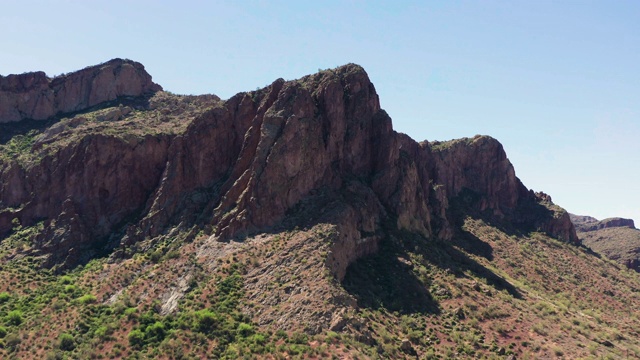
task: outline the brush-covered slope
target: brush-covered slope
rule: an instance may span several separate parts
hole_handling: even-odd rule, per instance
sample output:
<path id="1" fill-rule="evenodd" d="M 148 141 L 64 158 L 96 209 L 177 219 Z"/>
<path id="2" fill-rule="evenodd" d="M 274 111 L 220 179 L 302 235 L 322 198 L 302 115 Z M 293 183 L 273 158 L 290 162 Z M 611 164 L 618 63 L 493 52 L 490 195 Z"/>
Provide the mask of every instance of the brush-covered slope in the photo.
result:
<path id="1" fill-rule="evenodd" d="M 519 181 L 500 143 L 484 135 L 446 142 L 418 143 L 394 130 L 365 71 L 357 65 L 348 65 L 290 81 L 278 80 L 263 89 L 236 95 L 225 102 L 214 96 L 182 96 L 143 90 L 43 120 L 29 119 L 4 124 L 0 155 L 0 260 L 0 305 L 2 356 L 10 358 L 217 358 L 356 357 L 373 358 L 527 357 L 593 357 L 638 354 L 635 310 L 639 302 L 636 276 L 588 254 L 580 246 L 567 212 L 552 203 L 548 195 L 530 191 Z"/>

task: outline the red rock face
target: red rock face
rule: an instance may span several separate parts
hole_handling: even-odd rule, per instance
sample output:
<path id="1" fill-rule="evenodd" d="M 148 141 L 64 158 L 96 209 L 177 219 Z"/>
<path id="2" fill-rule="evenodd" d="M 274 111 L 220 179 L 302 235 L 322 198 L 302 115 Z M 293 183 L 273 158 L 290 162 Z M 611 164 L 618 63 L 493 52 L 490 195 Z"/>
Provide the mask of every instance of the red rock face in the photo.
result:
<path id="1" fill-rule="evenodd" d="M 160 86 L 151 82 L 151 77 L 144 69 L 142 64 L 128 60 L 115 59 L 103 64 L 86 68 L 80 71 L 50 79 L 42 72 L 29 73 L 18 75 L 0 76 L 0 123 L 14 122 L 26 119 L 45 120 L 59 113 L 67 113 L 82 110 L 101 103 L 113 100 L 121 96 L 136 96 L 161 90 Z"/>
<path id="2" fill-rule="evenodd" d="M 597 226 L 594 230 L 598 229 L 618 227 L 627 227 L 633 229 L 635 229 L 634 221 L 632 219 L 616 218 L 609 218 L 600 221 Z M 590 230 L 586 230 L 584 231 L 588 231 Z"/>
<path id="3" fill-rule="evenodd" d="M 574 224 L 577 231 L 584 232 L 592 231 L 609 228 L 624 227 L 628 228 L 635 229 L 635 225 L 633 219 L 628 219 L 617 217 L 610 218 L 599 220 L 589 216 L 585 216 L 577 215 L 570 214 L 571 220 Z"/>
<path id="4" fill-rule="evenodd" d="M 222 240 L 268 230 L 295 214 L 298 205 L 321 193 L 329 194 L 328 205 L 318 210 L 322 218 L 338 225 L 338 238 L 327 260 L 329 268 L 341 280 L 348 265 L 359 257 L 377 251 L 378 243 L 391 223 L 397 229 L 418 233 L 426 237 L 448 239 L 454 233 L 448 204 L 465 189 L 478 195 L 478 210 L 502 217 L 513 213 L 522 201 L 537 201 L 519 181 L 499 142 L 483 135 L 446 143 L 419 143 L 393 130 L 390 117 L 380 108 L 378 96 L 365 71 L 357 65 L 347 65 L 292 81 L 277 80 L 267 88 L 251 93 L 241 93 L 194 119 L 182 135 L 138 138 L 128 141 L 104 135 L 89 135 L 26 169 L 16 163 L 0 164 L 0 202 L 7 207 L 0 211 L 0 232 L 9 230 L 12 218 L 17 217 L 25 225 L 44 219 L 49 229 L 40 239 L 45 249 L 73 254 L 70 250 L 89 245 L 93 239 L 107 236 L 134 214 L 137 221 L 129 223 L 123 244 L 160 234 L 171 224 L 199 224 L 208 228 Z M 120 95 L 133 94 L 156 89 L 149 80 L 130 83 L 117 80 L 134 77 L 139 73 L 135 66 L 125 63 L 73 74 L 50 83 L 38 75 L 12 80 L 14 88 L 31 88 L 45 85 L 56 89 L 55 111 L 74 111 Z M 552 217 L 544 223 L 550 233 L 571 237 L 572 225 L 566 228 Z"/>

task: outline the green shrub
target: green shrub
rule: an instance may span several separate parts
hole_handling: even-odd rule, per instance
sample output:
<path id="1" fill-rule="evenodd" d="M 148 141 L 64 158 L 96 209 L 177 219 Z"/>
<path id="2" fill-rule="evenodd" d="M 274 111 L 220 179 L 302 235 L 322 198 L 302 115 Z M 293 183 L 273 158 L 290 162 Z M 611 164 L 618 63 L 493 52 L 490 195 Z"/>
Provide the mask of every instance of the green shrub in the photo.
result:
<path id="1" fill-rule="evenodd" d="M 276 339 L 280 339 L 287 340 L 288 339 L 288 335 L 284 330 L 280 329 L 278 329 L 275 334 L 276 338 Z"/>
<path id="2" fill-rule="evenodd" d="M 72 335 L 64 333 L 60 335 L 59 340 L 59 348 L 64 351 L 70 351 L 74 349 L 75 347 L 75 341 Z"/>
<path id="3" fill-rule="evenodd" d="M 162 322 L 156 321 L 155 323 L 147 327 L 145 333 L 146 340 L 147 339 L 151 342 L 158 342 L 163 340 L 166 334 L 165 326 Z"/>
<path id="4" fill-rule="evenodd" d="M 173 251 L 169 251 L 164 257 L 167 259 L 173 259 L 181 257 L 179 251 L 175 250 L 171 250 Z"/>
<path id="5" fill-rule="evenodd" d="M 9 325 L 13 325 L 17 326 L 21 324 L 23 320 L 23 315 L 21 311 L 17 310 L 13 310 L 8 313 L 7 318 L 7 322 Z"/>
<path id="6" fill-rule="evenodd" d="M 222 320 L 218 314 L 208 309 L 204 309 L 196 312 L 195 315 L 195 330 L 202 333 L 209 333 L 215 330 L 219 325 Z"/>
<path id="7" fill-rule="evenodd" d="M 253 334 L 254 330 L 252 326 L 248 324 L 244 323 L 240 323 L 238 326 L 237 331 L 238 335 L 245 338 Z"/>
<path id="8" fill-rule="evenodd" d="M 154 263 L 158 263 L 161 259 L 163 255 L 163 253 L 160 249 L 153 252 L 149 255 L 150 261 Z"/>
<path id="9" fill-rule="evenodd" d="M 333 331 L 329 331 L 326 335 L 325 342 L 330 343 L 334 342 L 337 339 L 339 339 L 339 334 Z"/>
<path id="10" fill-rule="evenodd" d="M 95 296 L 90 294 L 86 294 L 86 295 L 81 296 L 78 300 L 79 303 L 84 304 L 88 304 L 95 303 L 97 300 Z"/>
<path id="11" fill-rule="evenodd" d="M 109 330 L 106 326 L 100 326 L 94 331 L 94 335 L 101 340 L 107 340 L 110 331 Z"/>
<path id="12" fill-rule="evenodd" d="M 0 303 L 4 303 L 8 301 L 10 298 L 10 294 L 7 292 L 4 292 L 0 293 Z"/>
<path id="13" fill-rule="evenodd" d="M 145 335 L 142 331 L 138 329 L 133 329 L 128 335 L 129 344 L 134 347 L 140 347 L 145 344 L 144 343 Z"/>
<path id="14" fill-rule="evenodd" d="M 306 346 L 298 344 L 290 344 L 287 349 L 287 352 L 291 355 L 298 355 L 303 354 L 307 352 L 309 348 Z"/>
<path id="15" fill-rule="evenodd" d="M 305 345 L 308 343 L 308 338 L 307 334 L 304 333 L 294 332 L 289 339 L 289 342 L 296 344 Z"/>
<path id="16" fill-rule="evenodd" d="M 253 343 L 261 345 L 264 345 L 266 341 L 266 339 L 264 335 L 262 334 L 254 334 L 251 339 Z"/>
<path id="17" fill-rule="evenodd" d="M 137 318 L 137 308 L 133 307 L 131 307 L 124 310 L 124 315 L 130 320 Z"/>
<path id="18" fill-rule="evenodd" d="M 5 327 L 1 326 L 0 327 L 0 338 L 4 338 L 7 334 L 7 331 Z"/>

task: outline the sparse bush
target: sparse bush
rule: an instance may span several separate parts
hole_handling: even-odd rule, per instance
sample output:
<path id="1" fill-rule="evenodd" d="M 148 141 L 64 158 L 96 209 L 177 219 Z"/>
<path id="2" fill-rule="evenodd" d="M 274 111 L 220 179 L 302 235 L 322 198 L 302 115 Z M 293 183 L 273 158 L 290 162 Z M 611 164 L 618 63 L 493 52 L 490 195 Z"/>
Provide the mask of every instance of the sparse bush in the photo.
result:
<path id="1" fill-rule="evenodd" d="M 47 360 L 62 360 L 64 359 L 64 355 L 60 352 L 58 351 L 48 352 L 45 358 Z"/>
<path id="2" fill-rule="evenodd" d="M 532 330 L 538 334 L 542 336 L 546 336 L 548 335 L 548 331 L 545 325 L 541 323 L 537 323 L 532 326 Z"/>
<path id="3" fill-rule="evenodd" d="M 495 319 L 509 316 L 509 313 L 506 312 L 497 305 L 493 304 L 482 310 L 481 315 L 483 319 Z"/>
<path id="4" fill-rule="evenodd" d="M 6 347 L 11 348 L 9 349 L 14 349 L 21 343 L 21 339 L 18 335 L 14 334 L 10 334 L 6 336 L 5 341 Z"/>
<path id="5" fill-rule="evenodd" d="M 553 349 L 554 355 L 558 356 L 559 357 L 560 357 L 564 355 L 564 351 L 560 348 L 558 347 L 554 347 Z"/>
<path id="6" fill-rule="evenodd" d="M 308 342 L 308 338 L 307 334 L 304 333 L 294 332 L 289 339 L 289 343 L 290 342 L 294 344 L 301 344 L 306 345 Z"/>

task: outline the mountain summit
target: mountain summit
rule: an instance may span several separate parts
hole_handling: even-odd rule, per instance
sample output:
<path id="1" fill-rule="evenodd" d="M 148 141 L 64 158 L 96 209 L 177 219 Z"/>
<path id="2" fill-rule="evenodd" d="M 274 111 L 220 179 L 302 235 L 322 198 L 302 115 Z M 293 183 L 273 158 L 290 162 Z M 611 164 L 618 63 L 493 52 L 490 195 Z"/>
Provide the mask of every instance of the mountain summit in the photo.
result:
<path id="1" fill-rule="evenodd" d="M 107 350 L 110 357 L 193 358 L 362 356 L 387 358 L 531 355 L 541 358 L 566 351 L 583 357 L 590 350 L 577 345 L 588 341 L 599 344 L 591 354 L 610 354 L 607 343 L 633 350 L 634 341 L 608 334 L 614 328 L 632 331 L 618 316 L 640 301 L 630 289 L 635 280 L 582 249 L 568 213 L 552 202 L 549 195 L 527 189 L 519 180 L 500 143 L 487 135 L 448 141 L 418 142 L 393 130 L 391 118 L 381 107 L 375 88 L 362 66 L 350 64 L 290 81 L 278 79 L 265 88 L 221 100 L 216 95 L 181 96 L 162 91 L 140 63 L 117 59 L 52 79 L 40 72 L 0 77 L 0 318 L 6 318 L 4 354 L 18 358 L 54 356 L 97 357 L 96 344 Z M 595 338 L 578 329 L 574 339 L 553 336 L 562 327 L 582 327 L 602 331 Z M 601 303 L 599 290 L 606 290 L 614 298 Z M 553 321 L 542 323 L 538 314 L 554 315 Z M 614 274 L 603 280 L 597 280 L 596 272 Z M 593 308 L 603 309 L 584 318 L 582 314 Z M 38 331 L 46 320 L 49 332 Z"/>
<path id="2" fill-rule="evenodd" d="M 136 96 L 157 91 L 163 89 L 158 85 L 153 83 L 150 76 L 145 70 L 142 64 L 130 60 L 114 59 L 102 64 L 91 66 L 79 71 L 49 79 L 44 72 L 34 72 L 18 75 L 0 76 L 0 123 L 12 122 L 26 119 L 45 120 L 55 115 L 85 110 L 93 106 L 125 96 Z"/>

